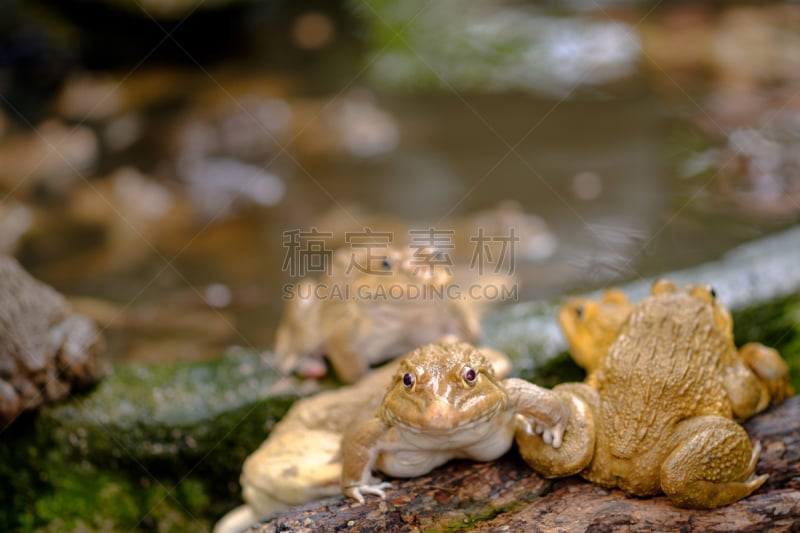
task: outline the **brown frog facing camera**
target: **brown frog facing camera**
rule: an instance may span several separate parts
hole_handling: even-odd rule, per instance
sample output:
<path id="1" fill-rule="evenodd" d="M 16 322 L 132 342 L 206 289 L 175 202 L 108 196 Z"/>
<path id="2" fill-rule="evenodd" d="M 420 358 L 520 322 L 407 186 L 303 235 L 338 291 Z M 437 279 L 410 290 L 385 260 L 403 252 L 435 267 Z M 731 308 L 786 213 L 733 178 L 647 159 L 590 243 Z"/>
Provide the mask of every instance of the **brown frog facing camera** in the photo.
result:
<path id="1" fill-rule="evenodd" d="M 650 296 L 634 306 L 618 291 L 608 291 L 601 300 L 576 299 L 565 304 L 559 317 L 576 361 L 588 370 L 587 382 L 562 384 L 552 390 L 570 403 L 572 413 L 560 448 L 553 448 L 536 435 L 518 432 L 517 441 L 523 458 L 536 471 L 548 478 L 577 474 L 604 487 L 618 487 L 637 497 L 665 493 L 676 505 L 694 508 L 716 508 L 742 499 L 760 487 L 768 476 L 754 473 L 760 449 L 734 419 L 745 419 L 792 394 L 786 365 L 776 351 L 754 342 L 735 349 L 730 312 L 717 301 L 714 291 L 701 285 L 678 288 L 667 279 L 655 282 Z"/>
<path id="2" fill-rule="evenodd" d="M 343 493 L 361 503 L 370 494 L 384 498 L 389 484 L 372 477 L 375 470 L 397 477 L 412 477 L 424 474 L 451 459 L 460 458 L 487 461 L 501 456 L 512 446 L 516 432 L 538 432 L 549 446 L 559 446 L 569 413 L 568 405 L 557 394 L 520 379 L 503 377 L 511 368 L 505 356 L 493 350 L 446 340 L 416 348 L 401 358 L 371 372 L 355 384 L 300 400 L 274 428 L 265 442 L 245 462 L 241 478 L 245 504 L 225 516 L 215 527 L 215 533 L 231 533 L 240 531 L 253 521 L 291 506 L 315 499 Z"/>

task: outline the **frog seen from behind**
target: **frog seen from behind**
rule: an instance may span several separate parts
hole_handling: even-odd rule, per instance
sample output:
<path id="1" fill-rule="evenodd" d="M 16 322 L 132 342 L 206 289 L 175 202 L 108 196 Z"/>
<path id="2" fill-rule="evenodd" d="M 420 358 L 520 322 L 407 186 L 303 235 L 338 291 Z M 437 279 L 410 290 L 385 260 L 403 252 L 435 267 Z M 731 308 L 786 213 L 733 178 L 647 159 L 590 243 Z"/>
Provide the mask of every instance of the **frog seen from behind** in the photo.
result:
<path id="1" fill-rule="evenodd" d="M 760 448 L 733 418 L 744 419 L 793 393 L 788 381 L 788 369 L 776 351 L 754 342 L 737 350 L 734 344 L 731 315 L 707 286 L 678 287 L 666 280 L 655 282 L 650 296 L 635 306 L 616 293 L 603 301 L 619 314 L 595 328 L 579 322 L 597 319 L 582 306 L 570 301 L 560 315 L 567 335 L 598 335 L 599 344 L 614 339 L 607 351 L 584 349 L 581 362 L 590 372 L 586 383 L 561 384 L 552 390 L 570 404 L 572 413 L 560 448 L 555 449 L 534 435 L 518 432 L 517 439 L 523 459 L 546 478 L 576 474 L 605 487 L 618 487 L 637 497 L 665 493 L 676 505 L 694 508 L 716 508 L 744 498 L 762 485 L 768 476 L 754 474 Z M 569 338 L 570 346 L 591 346 L 587 339 Z M 609 336 L 608 331 L 618 327 L 618 334 Z"/>

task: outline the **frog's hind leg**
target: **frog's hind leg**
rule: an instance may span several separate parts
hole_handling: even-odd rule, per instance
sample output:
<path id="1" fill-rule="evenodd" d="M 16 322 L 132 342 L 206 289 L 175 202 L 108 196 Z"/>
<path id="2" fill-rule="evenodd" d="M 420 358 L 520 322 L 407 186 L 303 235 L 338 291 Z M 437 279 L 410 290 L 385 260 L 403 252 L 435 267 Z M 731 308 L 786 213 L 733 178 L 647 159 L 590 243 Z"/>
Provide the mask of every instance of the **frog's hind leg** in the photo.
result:
<path id="1" fill-rule="evenodd" d="M 566 401 L 570 409 L 570 416 L 565 428 L 561 444 L 558 448 L 546 444 L 541 435 L 533 434 L 524 427 L 517 430 L 516 439 L 522 457 L 534 471 L 547 478 L 563 477 L 579 473 L 589 465 L 594 455 L 595 439 L 596 433 L 594 419 L 594 413 L 599 403 L 596 391 L 583 383 L 567 383 L 555 387 L 552 391 Z"/>
<path id="2" fill-rule="evenodd" d="M 680 423 L 673 441 L 675 447 L 661 466 L 660 478 L 662 490 L 677 505 L 693 508 L 715 508 L 735 502 L 747 496 L 759 488 L 767 480 L 767 475 L 755 476 L 754 471 L 761 448 L 759 444 L 753 446 L 745 430 L 733 420 L 718 416 L 702 416 Z"/>

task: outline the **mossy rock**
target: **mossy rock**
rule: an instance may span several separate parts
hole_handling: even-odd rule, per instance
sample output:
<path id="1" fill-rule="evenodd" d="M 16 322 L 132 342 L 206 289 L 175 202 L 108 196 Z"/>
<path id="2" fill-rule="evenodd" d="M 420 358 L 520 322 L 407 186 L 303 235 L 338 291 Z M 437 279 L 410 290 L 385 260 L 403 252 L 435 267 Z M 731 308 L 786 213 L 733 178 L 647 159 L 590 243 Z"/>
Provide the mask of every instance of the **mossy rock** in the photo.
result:
<path id="1" fill-rule="evenodd" d="M 0 517 L 0 530 L 51 531 L 132 529 L 139 526 L 160 531 L 205 531 L 226 506 L 225 502 L 238 495 L 237 474 L 245 457 L 263 441 L 271 425 L 281 418 L 294 400 L 300 383 L 279 381 L 259 353 L 243 352 L 209 363 L 120 366 L 91 393 L 25 418 L 4 433 L 0 445 L 0 492 L 4 502 Z"/>

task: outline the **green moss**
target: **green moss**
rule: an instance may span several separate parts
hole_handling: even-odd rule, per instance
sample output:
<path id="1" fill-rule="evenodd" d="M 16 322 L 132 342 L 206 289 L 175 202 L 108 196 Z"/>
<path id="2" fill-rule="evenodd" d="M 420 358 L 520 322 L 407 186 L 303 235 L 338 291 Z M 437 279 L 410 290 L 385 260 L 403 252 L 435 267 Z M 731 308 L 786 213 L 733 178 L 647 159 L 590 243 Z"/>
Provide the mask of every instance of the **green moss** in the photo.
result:
<path id="1" fill-rule="evenodd" d="M 37 523 L 46 525 L 44 531 L 70 531 L 78 529 L 78 525 L 82 524 L 92 530 L 103 530 L 109 525 L 135 527 L 141 515 L 140 506 L 130 482 L 125 477 L 107 472 L 99 471 L 88 463 L 75 465 L 61 464 L 57 458 L 51 458 L 47 463 L 47 477 L 51 488 L 36 500 L 34 506 Z"/>
<path id="2" fill-rule="evenodd" d="M 213 475 L 238 471 L 243 460 L 267 435 L 267 427 L 281 418 L 296 397 L 292 394 L 273 393 L 276 376 L 256 353 L 244 352 L 236 356 L 209 363 L 119 367 L 89 396 L 43 411 L 39 427 L 42 432 L 51 435 L 54 443 L 66 457 L 87 459 L 98 465 L 111 467 L 149 464 L 159 472 L 179 475 L 198 468 Z"/>
<path id="3" fill-rule="evenodd" d="M 518 506 L 518 502 L 511 502 L 506 505 L 498 506 L 489 506 L 481 508 L 456 521 L 446 524 L 440 524 L 440 528 L 436 530 L 429 529 L 428 531 L 454 532 L 472 529 L 478 526 L 483 522 L 489 521 L 501 514 L 513 511 Z"/>
<path id="4" fill-rule="evenodd" d="M 761 342 L 778 350 L 784 358 L 789 366 L 792 384 L 796 391 L 800 391 L 800 295 L 793 295 L 769 303 L 744 310 L 733 314 L 735 339 L 738 347 L 747 342 Z"/>
<path id="5" fill-rule="evenodd" d="M 191 531 L 208 531 L 221 509 L 209 505 L 212 499 L 209 481 L 196 477 L 177 479 L 166 476 L 150 477 L 145 471 L 115 470 L 100 468 L 85 460 L 75 461 L 64 458 L 54 446 L 47 450 L 46 444 L 38 440 L 35 433 L 29 429 L 23 432 L 15 431 L 14 439 L 5 439 L 0 442 L 0 456 L 4 460 L 0 469 L 0 481 L 4 504 L 0 510 L 0 531 L 24 531 L 54 532 L 87 530 L 92 531 L 125 531 L 144 529 L 168 532 Z"/>
<path id="6" fill-rule="evenodd" d="M 575 363 L 568 353 L 562 352 L 561 354 L 549 360 L 541 367 L 535 370 L 520 373 L 520 377 L 544 387 L 551 388 L 560 383 L 569 382 L 576 382 L 583 381 L 586 376 L 585 371 Z"/>
<path id="7" fill-rule="evenodd" d="M 0 531 L 72 531 L 81 529 L 106 531 L 140 529 L 159 531 L 206 531 L 239 494 L 237 482 L 243 461 L 266 437 L 269 427 L 282 417 L 295 398 L 291 393 L 274 393 L 276 377 L 259 353 L 243 352 L 216 362 L 151 366 L 121 366 L 90 394 L 21 420 L 3 434 L 0 444 Z"/>

